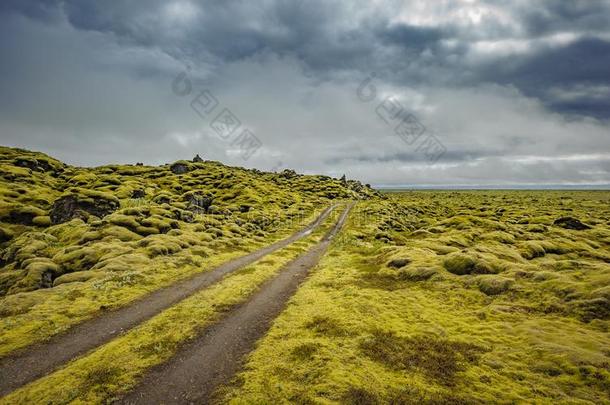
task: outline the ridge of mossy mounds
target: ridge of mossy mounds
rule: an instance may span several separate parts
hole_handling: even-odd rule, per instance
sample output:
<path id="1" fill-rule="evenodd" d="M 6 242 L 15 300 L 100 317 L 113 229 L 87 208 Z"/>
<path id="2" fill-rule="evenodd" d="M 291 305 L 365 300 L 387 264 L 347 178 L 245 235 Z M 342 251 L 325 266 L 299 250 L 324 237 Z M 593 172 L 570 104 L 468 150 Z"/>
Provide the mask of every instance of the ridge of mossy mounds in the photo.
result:
<path id="1" fill-rule="evenodd" d="M 148 260 L 188 261 L 204 252 L 210 252 L 227 247 L 238 248 L 254 241 L 260 242 L 271 233 L 311 214 L 314 208 L 326 204 L 333 199 L 365 199 L 379 197 L 378 192 L 352 180 L 343 181 L 326 176 L 301 175 L 290 169 L 277 173 L 228 166 L 196 156 L 191 160 L 181 160 L 161 166 L 127 165 L 108 165 L 94 168 L 72 167 L 41 153 L 12 148 L 0 147 L 0 291 L 0 295 L 30 291 L 67 283 L 103 278 L 105 272 L 128 271 L 147 265 Z M 108 261 L 105 255 L 115 252 L 118 256 Z M 85 274 L 95 271 L 95 277 Z"/>

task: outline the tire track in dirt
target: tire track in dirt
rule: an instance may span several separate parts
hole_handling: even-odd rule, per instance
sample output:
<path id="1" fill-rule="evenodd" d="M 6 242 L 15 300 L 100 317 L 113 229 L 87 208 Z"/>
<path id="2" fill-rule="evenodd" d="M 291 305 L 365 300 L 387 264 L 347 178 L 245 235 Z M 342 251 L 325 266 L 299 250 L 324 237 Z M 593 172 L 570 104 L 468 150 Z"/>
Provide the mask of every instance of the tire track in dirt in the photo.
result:
<path id="1" fill-rule="evenodd" d="M 221 265 L 215 268 L 155 291 L 128 305 L 105 313 L 76 325 L 65 332 L 43 342 L 37 343 L 12 353 L 0 359 L 0 396 L 6 395 L 14 390 L 50 373 L 69 361 L 111 340 L 119 335 L 149 319 L 202 289 L 220 281 L 223 277 L 299 240 L 308 235 L 324 221 L 336 206 L 333 205 L 324 210 L 316 219 L 304 228 L 289 237 Z"/>
<path id="2" fill-rule="evenodd" d="M 318 244 L 289 263 L 275 277 L 268 281 L 246 302 L 240 305 L 226 315 L 223 319 L 211 326 L 199 337 L 185 344 L 169 361 L 150 369 L 139 384 L 118 402 L 125 404 L 140 404 L 163 403 L 171 404 L 194 403 L 208 403 L 217 387 L 228 382 L 239 370 L 246 355 L 254 349 L 256 341 L 263 337 L 270 327 L 272 322 L 282 311 L 308 273 L 319 261 L 326 251 L 332 239 L 342 228 L 353 205 L 350 202 L 335 225 Z"/>

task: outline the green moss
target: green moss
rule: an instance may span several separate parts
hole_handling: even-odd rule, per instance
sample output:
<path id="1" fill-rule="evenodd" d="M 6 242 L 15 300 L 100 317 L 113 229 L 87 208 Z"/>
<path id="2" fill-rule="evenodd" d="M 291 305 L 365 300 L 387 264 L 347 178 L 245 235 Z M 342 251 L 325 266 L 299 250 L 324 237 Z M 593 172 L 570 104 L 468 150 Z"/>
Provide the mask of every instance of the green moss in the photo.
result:
<path id="1" fill-rule="evenodd" d="M 84 247 L 75 246 L 64 249 L 53 257 L 53 261 L 59 265 L 66 272 L 74 272 L 87 270 L 97 263 L 103 252 L 97 249 L 90 247 Z"/>
<path id="2" fill-rule="evenodd" d="M 485 275 L 476 277 L 476 282 L 479 290 L 487 295 L 496 295 L 501 294 L 505 292 L 511 287 L 514 282 L 514 280 L 505 277 L 494 275 Z"/>
<path id="3" fill-rule="evenodd" d="M 0 220 L 5 222 L 19 224 L 28 225 L 32 225 L 33 220 L 35 217 L 42 216 L 46 215 L 46 212 L 40 208 L 28 205 L 14 204 L 7 204 L 0 207 Z"/>
<path id="4" fill-rule="evenodd" d="M 0 317 L 5 317 L 18 315 L 26 312 L 36 305 L 40 303 L 44 300 L 44 296 L 39 294 L 38 295 L 23 293 L 17 293 L 7 297 L 0 302 Z"/>
<path id="5" fill-rule="evenodd" d="M 127 215 L 117 214 L 112 214 L 105 219 L 112 224 L 123 227 L 133 230 L 141 225 L 132 217 Z"/>
<path id="6" fill-rule="evenodd" d="M 80 271 L 72 273 L 66 274 L 60 276 L 54 280 L 53 285 L 55 287 L 66 283 L 83 282 L 89 281 L 93 279 L 103 277 L 103 272 L 98 272 L 90 270 Z"/>
<path id="7" fill-rule="evenodd" d="M 443 261 L 443 265 L 448 272 L 458 275 L 462 275 L 471 274 L 476 272 L 477 260 L 473 257 L 469 255 L 461 253 L 452 253 Z"/>
<path id="8" fill-rule="evenodd" d="M 43 215 L 45 216 L 40 216 L 34 217 L 32 221 L 33 225 L 40 227 L 47 227 L 52 225 L 51 220 L 49 216 Z"/>
<path id="9" fill-rule="evenodd" d="M 53 284 L 53 280 L 60 272 L 59 266 L 54 262 L 47 258 L 36 258 L 28 261 L 25 265 L 25 275 L 17 281 L 8 291 L 9 294 L 20 292 L 32 291 L 41 288 L 50 288 Z"/>

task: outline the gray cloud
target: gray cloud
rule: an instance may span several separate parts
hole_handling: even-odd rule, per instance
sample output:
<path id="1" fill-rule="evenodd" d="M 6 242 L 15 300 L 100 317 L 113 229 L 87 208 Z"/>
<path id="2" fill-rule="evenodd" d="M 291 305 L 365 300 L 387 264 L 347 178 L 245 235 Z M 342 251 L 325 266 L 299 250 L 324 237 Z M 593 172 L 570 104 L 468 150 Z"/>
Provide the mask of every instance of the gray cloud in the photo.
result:
<path id="1" fill-rule="evenodd" d="M 610 183 L 609 157 L 600 152 L 610 150 L 609 115 L 610 30 L 608 1 L 574 2 L 544 1 L 534 10 L 524 1 L 375 2 L 209 1 L 44 1 L 4 1 L 0 6 L 0 131 L 4 144 L 41 149 L 75 164 L 142 161 L 159 164 L 199 152 L 213 160 L 265 169 L 291 167 L 303 171 L 352 176 L 371 183 L 406 184 Z M 190 108 L 191 99 L 206 88 L 264 143 L 246 163 L 235 146 L 217 136 L 209 126 L 213 116 L 202 118 Z M 376 107 L 390 96 L 425 125 L 427 134 L 434 134 L 447 150 L 440 160 L 433 162 L 417 142 L 409 146 L 394 131 L 398 122 L 383 123 Z M 171 81 L 184 70 L 193 84 L 193 93 L 181 97 L 171 92 Z M 375 99 L 364 103 L 355 90 L 374 71 Z"/>

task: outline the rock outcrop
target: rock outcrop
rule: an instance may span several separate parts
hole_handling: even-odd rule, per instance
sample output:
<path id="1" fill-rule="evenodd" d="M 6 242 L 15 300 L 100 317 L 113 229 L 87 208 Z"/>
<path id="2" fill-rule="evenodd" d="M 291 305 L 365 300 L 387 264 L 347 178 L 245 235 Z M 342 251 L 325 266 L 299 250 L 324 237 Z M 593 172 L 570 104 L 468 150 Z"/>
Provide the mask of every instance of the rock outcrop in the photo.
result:
<path id="1" fill-rule="evenodd" d="M 591 229 L 590 226 L 583 223 L 579 220 L 575 218 L 571 217 L 563 217 L 554 221 L 554 225 L 556 225 L 566 229 L 577 230 L 582 230 Z"/>
<path id="2" fill-rule="evenodd" d="M 68 194 L 57 199 L 53 204 L 50 214 L 51 222 L 55 224 L 63 223 L 71 220 L 75 218 L 80 218 L 85 220 L 91 215 L 101 218 L 113 212 L 119 208 L 119 202 L 116 198 L 103 196 L 102 194 L 83 196 L 76 194 Z"/>

